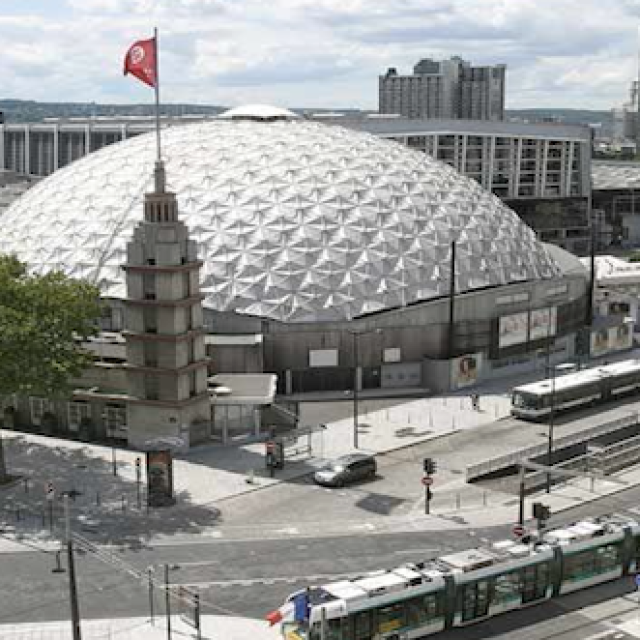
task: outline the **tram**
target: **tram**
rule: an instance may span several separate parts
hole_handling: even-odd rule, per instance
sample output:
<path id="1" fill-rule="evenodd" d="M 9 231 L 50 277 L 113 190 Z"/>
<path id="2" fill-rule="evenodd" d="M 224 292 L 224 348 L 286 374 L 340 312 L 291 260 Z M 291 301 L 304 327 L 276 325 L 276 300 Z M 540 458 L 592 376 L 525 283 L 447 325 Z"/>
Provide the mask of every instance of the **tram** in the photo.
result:
<path id="1" fill-rule="evenodd" d="M 525 540 L 504 540 L 487 547 L 476 548 L 400 566 L 394 569 L 371 572 L 353 578 L 306 589 L 290 595 L 282 606 L 266 617 L 271 624 L 279 623 L 285 640 L 412 640 L 452 628 L 466 626 L 502 613 L 541 603 L 547 600 L 636 572 L 640 566 L 640 523 L 616 514 L 584 520 Z"/>
<path id="2" fill-rule="evenodd" d="M 541 419 L 554 412 L 576 408 L 598 402 L 604 402 L 630 392 L 637 392 L 640 388 L 640 360 L 633 359 L 588 369 L 554 378 L 515 387 L 512 391 L 512 403 L 511 414 L 519 418 L 533 420 Z"/>

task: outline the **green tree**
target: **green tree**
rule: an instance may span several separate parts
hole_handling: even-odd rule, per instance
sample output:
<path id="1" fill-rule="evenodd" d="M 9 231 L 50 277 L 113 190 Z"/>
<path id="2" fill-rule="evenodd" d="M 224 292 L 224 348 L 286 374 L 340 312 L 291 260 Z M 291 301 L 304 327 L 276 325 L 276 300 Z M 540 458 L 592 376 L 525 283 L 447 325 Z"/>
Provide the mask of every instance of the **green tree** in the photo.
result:
<path id="1" fill-rule="evenodd" d="M 29 273 L 26 265 L 13 256 L 0 256 L 0 395 L 17 394 L 52 397 L 68 394 L 70 390 L 70 380 L 79 375 L 90 363 L 93 357 L 81 348 L 80 342 L 97 332 L 97 320 L 100 314 L 99 289 L 87 282 L 70 278 L 59 272 L 52 272 L 45 275 L 34 275 Z M 0 483 L 6 474 L 0 439 Z"/>

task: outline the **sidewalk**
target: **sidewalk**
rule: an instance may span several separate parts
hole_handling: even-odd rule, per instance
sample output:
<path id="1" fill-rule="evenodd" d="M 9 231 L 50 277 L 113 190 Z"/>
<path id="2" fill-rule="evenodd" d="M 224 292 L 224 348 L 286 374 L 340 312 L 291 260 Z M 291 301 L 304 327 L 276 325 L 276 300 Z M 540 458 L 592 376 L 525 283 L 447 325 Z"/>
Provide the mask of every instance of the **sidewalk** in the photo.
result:
<path id="1" fill-rule="evenodd" d="M 139 452 L 10 431 L 0 431 L 4 441 L 8 471 L 21 479 L 12 485 L 0 488 L 0 523 L 32 535 L 50 529 L 50 512 L 44 486 L 52 482 L 58 496 L 63 491 L 76 490 L 79 494 L 71 505 L 79 531 L 99 533 L 103 542 L 144 540 L 182 535 L 209 535 L 220 530 L 224 502 L 242 494 L 259 490 L 309 474 L 329 460 L 354 451 L 353 399 L 342 393 L 343 401 L 315 400 L 301 404 L 301 424 L 326 424 L 327 430 L 310 435 L 311 455 L 296 455 L 287 461 L 286 468 L 271 478 L 265 470 L 264 444 L 227 445 L 206 444 L 174 460 L 176 507 L 147 511 L 144 505 L 144 470 L 141 484 L 137 482 L 135 461 L 144 455 Z M 510 409 L 509 392 L 512 386 L 540 375 L 531 373 L 518 379 L 511 378 L 491 381 L 475 389 L 480 395 L 480 411 L 473 411 L 468 391 L 429 397 L 362 398 L 359 403 L 358 428 L 359 450 L 378 454 L 399 451 L 399 457 L 410 446 L 488 425 L 508 416 Z M 438 499 L 447 505 L 434 504 L 434 512 L 449 515 L 456 500 L 465 511 L 470 501 L 484 508 L 483 492 L 464 484 L 463 477 L 450 474 L 444 492 L 438 485 Z M 62 517 L 62 507 L 58 499 L 53 504 L 54 525 Z M 509 496 L 498 494 L 498 500 L 510 500 Z M 419 514 L 421 506 L 417 501 L 414 513 Z M 438 479 L 439 485 L 445 480 L 443 472 Z M 628 358 L 637 354 L 628 353 L 620 356 Z"/>

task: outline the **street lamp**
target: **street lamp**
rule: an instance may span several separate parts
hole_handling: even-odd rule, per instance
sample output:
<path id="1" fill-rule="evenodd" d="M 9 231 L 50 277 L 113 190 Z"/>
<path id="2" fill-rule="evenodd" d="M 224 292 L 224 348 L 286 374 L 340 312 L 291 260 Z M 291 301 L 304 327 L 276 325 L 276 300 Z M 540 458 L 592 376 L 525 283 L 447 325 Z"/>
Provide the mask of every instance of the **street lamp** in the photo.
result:
<path id="1" fill-rule="evenodd" d="M 555 412 L 556 370 L 555 364 L 549 368 L 551 368 L 552 391 L 551 392 L 551 410 L 549 418 L 548 431 L 547 466 L 551 467 L 552 463 L 553 443 L 554 432 Z M 551 473 L 547 471 L 546 482 L 546 493 L 551 493 Z"/>
<path id="2" fill-rule="evenodd" d="M 359 434 L 358 429 L 359 407 L 359 382 L 358 378 L 359 364 L 359 339 L 362 334 L 369 333 L 381 334 L 382 330 L 378 328 L 370 331 L 350 331 L 352 338 L 353 362 L 354 366 L 353 379 L 353 445 L 355 449 L 359 449 Z"/>
<path id="3" fill-rule="evenodd" d="M 360 333 L 356 331 L 351 331 L 354 363 L 353 382 L 353 445 L 355 449 L 359 449 L 358 419 L 359 413 L 359 383 L 358 379 L 359 359 L 359 337 Z"/>

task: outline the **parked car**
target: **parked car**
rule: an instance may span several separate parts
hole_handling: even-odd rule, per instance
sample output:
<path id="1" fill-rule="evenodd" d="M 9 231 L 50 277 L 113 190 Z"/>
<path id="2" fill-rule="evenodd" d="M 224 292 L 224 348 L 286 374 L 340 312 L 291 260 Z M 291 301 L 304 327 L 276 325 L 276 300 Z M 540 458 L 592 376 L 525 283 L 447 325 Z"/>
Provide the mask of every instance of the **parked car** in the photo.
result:
<path id="1" fill-rule="evenodd" d="M 375 478 L 377 471 L 377 465 L 374 457 L 366 454 L 350 454 L 341 457 L 332 462 L 324 468 L 318 471 L 314 475 L 314 481 L 318 484 L 325 486 L 336 487 L 340 487 L 350 483 L 369 478 Z"/>

